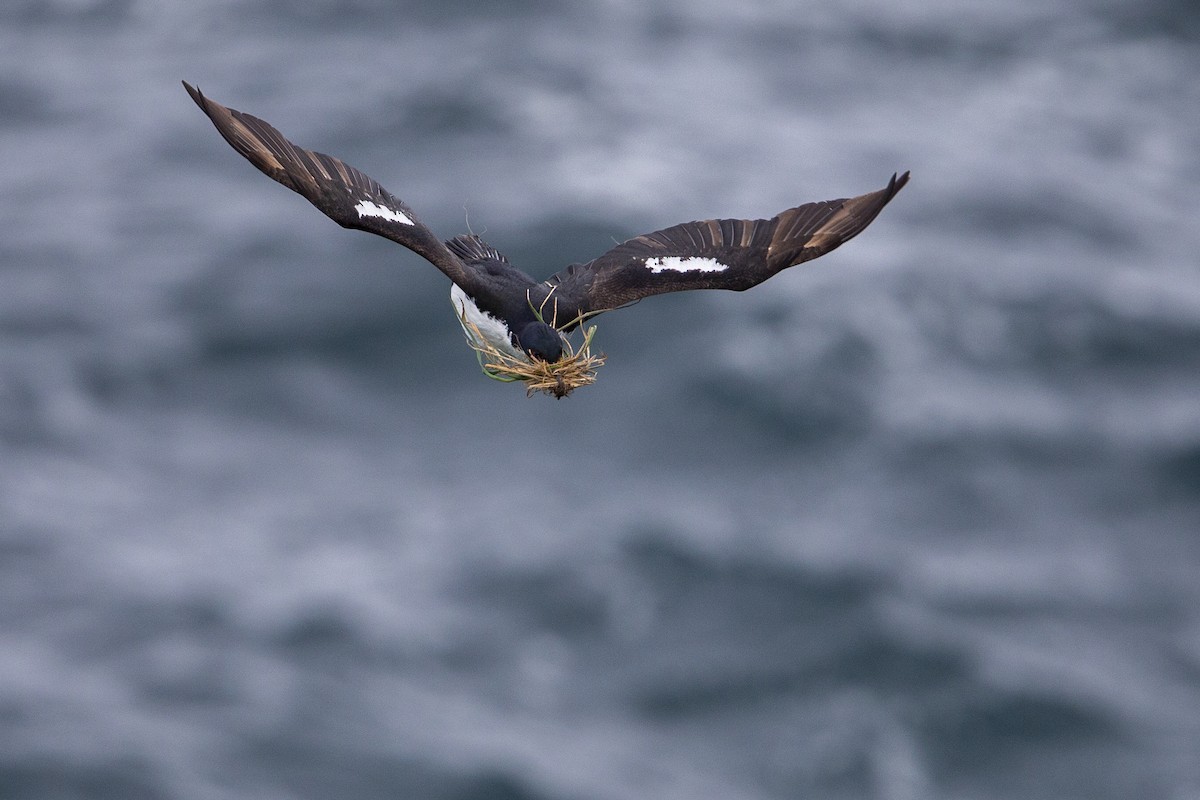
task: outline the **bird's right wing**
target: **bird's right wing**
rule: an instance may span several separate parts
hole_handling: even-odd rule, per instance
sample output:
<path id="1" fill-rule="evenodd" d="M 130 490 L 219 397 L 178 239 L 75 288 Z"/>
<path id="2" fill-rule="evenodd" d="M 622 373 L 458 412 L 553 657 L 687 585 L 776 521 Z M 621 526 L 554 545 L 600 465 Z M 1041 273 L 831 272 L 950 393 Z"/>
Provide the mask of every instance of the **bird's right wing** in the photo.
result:
<path id="1" fill-rule="evenodd" d="M 784 211 L 769 219 L 715 219 L 684 223 L 625 241 L 587 264 L 572 265 L 544 282 L 554 289 L 556 300 L 573 314 L 594 314 L 614 309 L 654 294 L 697 289 L 723 289 L 740 291 L 753 287 L 789 267 L 824 255 L 860 233 L 907 182 L 910 174 L 893 175 L 886 188 L 855 197 L 808 203 Z"/>

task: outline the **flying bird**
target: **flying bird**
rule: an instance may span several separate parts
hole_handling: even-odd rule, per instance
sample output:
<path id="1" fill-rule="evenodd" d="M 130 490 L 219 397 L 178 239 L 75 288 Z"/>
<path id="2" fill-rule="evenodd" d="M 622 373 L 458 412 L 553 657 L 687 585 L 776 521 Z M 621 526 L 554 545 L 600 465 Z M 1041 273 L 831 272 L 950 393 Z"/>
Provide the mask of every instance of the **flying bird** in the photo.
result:
<path id="1" fill-rule="evenodd" d="M 266 121 L 215 102 L 184 81 L 185 89 L 228 143 L 263 173 L 306 198 L 339 225 L 380 235 L 411 249 L 442 271 L 451 280 L 451 301 L 468 340 L 486 373 L 502 380 L 524 380 L 529 387 L 562 397 L 578 386 L 591 383 L 603 356 L 592 356 L 588 347 L 594 328 L 589 329 L 583 345 L 575 348 L 565 336 L 591 317 L 656 294 L 696 289 L 747 290 L 789 267 L 824 255 L 861 232 L 906 184 L 910 173 L 894 174 L 885 188 L 855 197 L 808 203 L 786 210 L 769 219 L 715 219 L 683 223 L 629 239 L 587 263 L 571 265 L 540 283 L 509 263 L 506 257 L 473 233 L 441 241 L 407 205 L 368 176 L 337 158 L 296 146 Z"/>

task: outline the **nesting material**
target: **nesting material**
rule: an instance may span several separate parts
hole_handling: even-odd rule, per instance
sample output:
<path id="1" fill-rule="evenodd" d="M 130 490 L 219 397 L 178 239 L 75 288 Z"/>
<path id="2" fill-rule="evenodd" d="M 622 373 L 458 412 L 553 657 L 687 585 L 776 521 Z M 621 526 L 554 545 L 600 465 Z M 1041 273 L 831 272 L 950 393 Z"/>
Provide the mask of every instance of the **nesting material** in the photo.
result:
<path id="1" fill-rule="evenodd" d="M 562 399 L 575 389 L 596 382 L 596 372 L 605 362 L 605 354 L 592 352 L 591 344 L 597 328 L 593 325 L 584 330 L 581 325 L 576 332 L 582 331 L 582 339 L 577 346 L 552 320 L 551 324 L 563 337 L 563 356 L 553 364 L 534 357 L 522 351 L 497 347 L 466 314 L 465 309 L 460 306 L 456 311 L 470 347 L 475 351 L 480 367 L 487 377 L 503 382 L 525 382 L 528 397 L 537 391 Z M 575 319 L 563 326 L 568 327 L 582 320 Z M 540 308 L 535 313 L 542 319 Z"/>

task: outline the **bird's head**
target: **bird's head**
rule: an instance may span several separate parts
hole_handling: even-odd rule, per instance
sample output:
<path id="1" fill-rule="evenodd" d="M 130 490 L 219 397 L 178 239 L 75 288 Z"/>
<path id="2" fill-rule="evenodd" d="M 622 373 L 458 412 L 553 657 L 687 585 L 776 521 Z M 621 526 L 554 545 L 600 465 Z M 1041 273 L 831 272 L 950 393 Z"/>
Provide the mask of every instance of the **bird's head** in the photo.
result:
<path id="1" fill-rule="evenodd" d="M 534 321 L 525 325 L 517 334 L 518 343 L 521 348 L 530 355 L 548 363 L 553 364 L 561 358 L 563 350 L 563 343 L 561 334 L 551 326 L 541 321 Z"/>

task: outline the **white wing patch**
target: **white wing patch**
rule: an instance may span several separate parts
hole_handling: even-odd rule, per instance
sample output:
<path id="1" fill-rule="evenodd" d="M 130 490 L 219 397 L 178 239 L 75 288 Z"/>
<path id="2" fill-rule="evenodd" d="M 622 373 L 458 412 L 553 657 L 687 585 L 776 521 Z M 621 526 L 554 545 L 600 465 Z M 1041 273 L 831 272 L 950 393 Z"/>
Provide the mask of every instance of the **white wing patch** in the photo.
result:
<path id="1" fill-rule="evenodd" d="M 502 321 L 479 308 L 473 300 L 456 284 L 452 284 L 451 299 L 456 315 L 468 340 L 478 345 L 490 344 L 498 350 L 521 360 L 528 360 L 528 356 L 521 350 L 513 345 L 508 326 Z M 486 342 L 480 342 L 478 337 L 470 325 L 474 325 Z"/>
<path id="2" fill-rule="evenodd" d="M 360 218 L 365 217 L 377 217 L 401 223 L 407 225 L 414 225 L 414 221 L 406 215 L 398 210 L 386 207 L 369 200 L 362 200 L 354 207 Z"/>
<path id="3" fill-rule="evenodd" d="M 727 270 L 728 266 L 708 257 L 689 257 L 667 256 L 647 259 L 644 264 L 651 272 L 657 274 L 665 271 L 684 272 L 721 272 Z"/>

